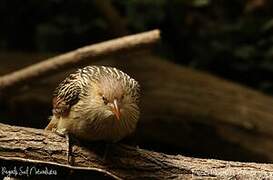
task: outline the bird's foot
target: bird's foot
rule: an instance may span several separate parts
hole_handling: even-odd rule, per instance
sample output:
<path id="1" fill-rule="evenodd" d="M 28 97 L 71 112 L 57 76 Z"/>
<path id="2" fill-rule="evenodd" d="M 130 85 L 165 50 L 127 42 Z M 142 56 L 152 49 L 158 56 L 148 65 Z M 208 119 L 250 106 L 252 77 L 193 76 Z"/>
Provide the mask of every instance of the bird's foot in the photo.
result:
<path id="1" fill-rule="evenodd" d="M 67 162 L 69 165 L 73 165 L 72 158 L 72 152 L 71 139 L 69 134 L 67 134 L 69 133 L 65 134 L 67 145 Z"/>
<path id="2" fill-rule="evenodd" d="M 66 152 L 67 158 L 67 162 L 69 165 L 73 165 L 72 158 L 72 152 L 71 139 L 69 134 L 66 129 L 58 129 L 54 132 L 59 135 L 66 138 L 67 148 Z"/>

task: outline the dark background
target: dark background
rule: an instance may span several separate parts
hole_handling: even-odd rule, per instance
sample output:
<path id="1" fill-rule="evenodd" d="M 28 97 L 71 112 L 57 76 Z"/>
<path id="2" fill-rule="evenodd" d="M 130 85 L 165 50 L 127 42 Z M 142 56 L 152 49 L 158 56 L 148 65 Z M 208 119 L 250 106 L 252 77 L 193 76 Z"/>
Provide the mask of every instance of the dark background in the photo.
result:
<path id="1" fill-rule="evenodd" d="M 156 54 L 176 63 L 210 73 L 269 94 L 273 94 L 273 19 L 272 15 L 273 9 L 273 2 L 266 0 L 149 0 L 116 0 L 104 1 L 96 0 L 92 1 L 86 0 L 48 0 L 44 1 L 30 0 L 0 0 L 0 65 L 8 63 L 6 55 L 3 59 L 1 54 L 13 54 L 23 53 L 21 56 L 9 56 L 16 59 L 16 64 L 10 65 L 10 70 L 3 70 L 2 74 L 19 68 L 26 64 L 28 57 L 23 55 L 35 53 L 35 58 L 40 54 L 59 54 L 87 45 L 121 36 L 158 28 L 162 31 L 162 43 L 154 50 Z M 35 113 L 42 119 L 52 112 L 48 105 L 39 104 L 35 101 L 28 102 L 32 109 L 25 108 L 24 99 L 15 101 L 17 106 L 13 107 L 12 101 L 8 102 L 8 106 L 13 108 L 8 108 L 5 103 L 0 103 L 0 113 L 5 112 L 1 117 L 5 119 L 20 119 L 22 124 L 30 125 L 23 121 Z M 38 127 L 39 122 L 33 122 L 33 127 Z"/>
<path id="2" fill-rule="evenodd" d="M 272 81 L 273 69 L 273 48 L 272 44 L 273 36 L 272 2 L 265 0 L 248 0 L 240 1 L 231 0 L 227 1 L 223 0 L 155 0 L 110 0 L 112 7 L 121 17 L 127 33 L 135 33 L 159 27 L 163 33 L 163 42 L 159 53 L 177 63 L 204 70 L 263 91 L 267 93 L 273 93 Z M 0 51 L 4 51 L 51 52 L 65 52 L 86 45 L 116 37 L 124 32 L 113 32 L 113 28 L 95 1 L 81 0 L 76 1 L 70 0 L 50 0 L 44 1 L 28 0 L 24 1 L 18 0 L 1 0 L 0 5 Z"/>

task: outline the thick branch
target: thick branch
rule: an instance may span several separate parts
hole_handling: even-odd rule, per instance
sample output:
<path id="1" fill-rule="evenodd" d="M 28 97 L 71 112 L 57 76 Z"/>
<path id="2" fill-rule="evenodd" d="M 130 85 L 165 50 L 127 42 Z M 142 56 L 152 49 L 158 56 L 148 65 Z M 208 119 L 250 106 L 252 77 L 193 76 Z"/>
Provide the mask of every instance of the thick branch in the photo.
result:
<path id="1" fill-rule="evenodd" d="M 155 30 L 151 31 L 133 35 L 124 37 L 92 45 L 83 47 L 67 53 L 51 58 L 39 63 L 30 66 L 20 70 L 4 76 L 0 77 L 0 88 L 7 88 L 27 81 L 45 75 L 49 75 L 68 67 L 72 67 L 84 62 L 89 58 L 93 58 L 92 59 L 108 55 L 111 55 L 118 52 L 124 52 L 138 48 L 142 48 L 151 45 L 155 44 L 159 40 L 160 36 L 159 34 L 159 30 Z"/>
<path id="2" fill-rule="evenodd" d="M 105 162 L 102 157 L 98 152 L 98 149 L 91 145 L 92 147 L 88 147 L 73 146 L 74 167 L 71 169 L 79 169 L 102 172 L 113 177 L 117 177 L 127 179 L 139 179 L 143 178 L 164 179 L 180 179 L 203 178 L 223 178 L 228 179 L 232 178 L 241 179 L 269 179 L 273 178 L 273 164 L 263 164 L 232 162 L 207 159 L 190 158 L 178 155 L 174 156 L 168 155 L 122 145 L 114 145 L 109 148 Z M 15 166 L 18 163 L 38 163 L 44 165 L 49 165 L 57 167 L 61 167 L 72 168 L 66 165 L 66 144 L 65 139 L 51 132 L 35 129 L 19 127 L 0 124 L 0 161 L 7 161 Z"/>

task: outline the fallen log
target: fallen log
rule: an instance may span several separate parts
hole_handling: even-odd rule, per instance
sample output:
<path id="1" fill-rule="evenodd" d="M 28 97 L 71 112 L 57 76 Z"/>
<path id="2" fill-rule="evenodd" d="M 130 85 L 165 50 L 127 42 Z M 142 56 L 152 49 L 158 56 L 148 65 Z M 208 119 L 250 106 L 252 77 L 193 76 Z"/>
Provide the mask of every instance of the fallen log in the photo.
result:
<path id="1" fill-rule="evenodd" d="M 14 167 L 24 166 L 35 167 L 35 173 L 39 167 L 41 169 L 48 167 L 47 172 L 52 172 L 51 176 L 58 175 L 59 168 L 65 171 L 70 170 L 78 170 L 91 171 L 88 175 L 92 177 L 92 173 L 97 172 L 104 174 L 115 179 L 140 179 L 144 178 L 161 179 L 196 179 L 201 178 L 220 179 L 273 179 L 273 164 L 267 164 L 245 163 L 224 161 L 209 159 L 204 159 L 192 158 L 179 155 L 169 155 L 165 154 L 119 144 L 109 146 L 107 158 L 103 159 L 100 153 L 102 149 L 97 147 L 91 143 L 89 146 L 73 145 L 73 166 L 67 165 L 66 158 L 66 139 L 51 132 L 38 129 L 27 128 L 0 124 L 0 158 L 1 168 Z M 35 176 L 34 171 L 33 174 L 27 174 Z"/>

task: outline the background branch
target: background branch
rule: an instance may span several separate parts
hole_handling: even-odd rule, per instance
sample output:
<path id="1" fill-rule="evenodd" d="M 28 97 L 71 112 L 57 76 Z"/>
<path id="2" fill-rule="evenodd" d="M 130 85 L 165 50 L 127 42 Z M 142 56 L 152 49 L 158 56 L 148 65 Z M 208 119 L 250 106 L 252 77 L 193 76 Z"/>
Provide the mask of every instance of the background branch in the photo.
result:
<path id="1" fill-rule="evenodd" d="M 152 45 L 159 41 L 160 37 L 159 30 L 155 30 L 146 32 L 120 38 L 88 46 L 83 47 L 67 53 L 54 57 L 22 69 L 6 75 L 0 77 L 0 89 L 8 88 L 13 86 L 45 75 L 49 75 L 62 70 L 68 67 L 72 67 L 84 62 L 91 58 L 93 59 L 96 58 L 109 55 L 113 55 L 114 53 L 130 51 L 137 48 L 141 48 Z"/>
<path id="2" fill-rule="evenodd" d="M 223 161 L 208 159 L 191 158 L 178 155 L 174 156 L 164 154 L 145 150 L 124 145 L 112 145 L 109 150 L 106 160 L 104 161 L 100 152 L 103 152 L 101 145 L 97 145 L 91 144 L 90 146 L 82 145 L 73 147 L 74 167 L 66 166 L 66 144 L 65 139 L 53 133 L 37 129 L 12 126 L 0 124 L 0 162 L 4 162 L 10 166 L 15 166 L 21 163 L 40 164 L 40 166 L 52 166 L 55 168 L 62 167 L 80 170 L 83 170 L 98 171 L 114 178 L 135 179 L 147 178 L 160 179 L 168 179 L 212 178 L 265 179 L 273 178 L 273 165 L 267 164 L 244 163 Z M 84 167 L 89 167 L 89 169 Z"/>

